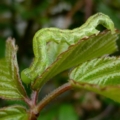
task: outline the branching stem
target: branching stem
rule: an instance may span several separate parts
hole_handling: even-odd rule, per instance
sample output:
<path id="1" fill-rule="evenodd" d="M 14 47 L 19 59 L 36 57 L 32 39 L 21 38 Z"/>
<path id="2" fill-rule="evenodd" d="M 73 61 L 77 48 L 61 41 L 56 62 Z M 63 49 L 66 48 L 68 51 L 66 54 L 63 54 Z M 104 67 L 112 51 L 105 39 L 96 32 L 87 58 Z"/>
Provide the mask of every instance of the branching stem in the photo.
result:
<path id="1" fill-rule="evenodd" d="M 42 109 L 50 102 L 55 98 L 61 94 L 71 89 L 72 87 L 70 83 L 69 82 L 59 87 L 50 93 L 40 101 L 40 103 L 33 109 L 39 114 Z"/>

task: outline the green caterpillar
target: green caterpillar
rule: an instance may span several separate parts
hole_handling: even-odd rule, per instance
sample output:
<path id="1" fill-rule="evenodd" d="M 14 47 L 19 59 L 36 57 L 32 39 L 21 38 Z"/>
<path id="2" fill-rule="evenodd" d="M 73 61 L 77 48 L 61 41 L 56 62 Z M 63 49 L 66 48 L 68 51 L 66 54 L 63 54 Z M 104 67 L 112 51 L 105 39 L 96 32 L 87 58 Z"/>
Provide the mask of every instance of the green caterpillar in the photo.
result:
<path id="1" fill-rule="evenodd" d="M 58 44 L 64 43 L 62 42 L 69 44 L 67 45 L 72 45 L 76 43 L 79 40 L 85 37 L 92 36 L 90 35 L 96 34 L 96 35 L 101 31 L 99 31 L 95 28 L 100 24 L 102 25 L 113 33 L 115 32 L 114 24 L 113 23 L 111 19 L 106 15 L 102 13 L 97 13 L 89 18 L 86 22 L 86 23 L 81 26 L 81 27 L 73 29 L 74 30 L 63 30 L 56 28 L 44 28 L 38 31 L 35 35 L 33 39 L 33 49 L 35 57 L 33 62 L 29 68 L 27 68 L 21 72 L 21 77 L 23 82 L 27 84 L 28 84 L 33 81 L 40 75 L 41 75 L 44 70 L 49 66 L 49 61 L 47 53 L 47 51 L 46 47 L 48 42 L 52 41 Z"/>

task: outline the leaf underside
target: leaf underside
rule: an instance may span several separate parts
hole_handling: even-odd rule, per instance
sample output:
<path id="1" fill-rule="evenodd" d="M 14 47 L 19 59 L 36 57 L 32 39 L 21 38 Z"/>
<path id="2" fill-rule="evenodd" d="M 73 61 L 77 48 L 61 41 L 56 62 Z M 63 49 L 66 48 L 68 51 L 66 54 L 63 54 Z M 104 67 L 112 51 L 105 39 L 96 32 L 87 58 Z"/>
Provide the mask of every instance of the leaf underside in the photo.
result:
<path id="1" fill-rule="evenodd" d="M 28 114 L 25 108 L 20 106 L 10 106 L 12 107 L 7 107 L 0 109 L 0 120 L 28 120 Z"/>
<path id="2" fill-rule="evenodd" d="M 74 87 L 85 88 L 83 89 L 89 90 L 102 95 L 106 97 L 110 98 L 115 101 L 120 102 L 120 58 L 118 57 L 106 57 L 104 58 L 97 58 L 92 60 L 88 62 L 86 62 L 79 66 L 73 69 L 70 74 L 70 79 L 73 81 L 70 81 L 73 86 Z"/>
<path id="3" fill-rule="evenodd" d="M 82 63 L 88 60 L 90 60 L 94 58 L 102 56 L 106 54 L 110 54 L 117 50 L 116 44 L 117 34 L 118 33 L 112 34 L 108 30 L 107 32 L 101 33 L 96 36 L 97 35 L 90 36 L 89 38 L 85 38 L 80 40 L 75 44 L 70 46 L 69 47 L 65 52 L 61 53 L 53 63 L 37 78 L 32 85 L 33 90 L 34 89 L 38 89 L 46 82 L 54 76 L 63 71 L 72 67 L 77 66 L 77 65 Z"/>
<path id="4" fill-rule="evenodd" d="M 15 46 L 15 41 L 9 38 L 6 42 L 6 46 L 5 57 L 6 58 L 0 59 L 0 97 L 6 99 L 22 99 L 26 94 L 20 81 L 19 75 L 19 71 L 17 61 L 16 54 L 17 50 L 17 46 Z"/>

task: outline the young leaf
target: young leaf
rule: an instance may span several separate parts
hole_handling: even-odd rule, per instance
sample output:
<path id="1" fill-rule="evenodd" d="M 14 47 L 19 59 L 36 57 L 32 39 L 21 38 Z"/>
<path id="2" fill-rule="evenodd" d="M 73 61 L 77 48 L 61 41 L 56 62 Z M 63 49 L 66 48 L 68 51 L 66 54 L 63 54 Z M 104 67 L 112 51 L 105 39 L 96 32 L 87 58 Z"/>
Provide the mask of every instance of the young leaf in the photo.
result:
<path id="1" fill-rule="evenodd" d="M 85 39 L 85 38 L 79 41 L 75 44 L 70 46 L 65 52 L 61 53 L 53 63 L 38 77 L 32 85 L 33 90 L 34 89 L 38 89 L 48 80 L 57 74 L 65 70 L 82 63 L 88 60 L 90 60 L 94 58 L 102 56 L 106 54 L 109 54 L 113 52 L 117 49 L 116 44 L 117 34 L 111 34 L 111 32 L 103 32 L 105 33 L 100 33 L 100 34 L 96 36 L 97 35 L 90 36 L 90 37 Z"/>
<path id="2" fill-rule="evenodd" d="M 25 97 L 26 95 L 25 91 L 20 81 L 19 75 L 19 71 L 17 61 L 16 54 L 17 50 L 17 46 L 15 46 L 15 41 L 9 38 L 6 42 L 6 46 L 5 57 L 6 58 L 0 59 L 0 97 L 6 99 L 22 99 L 24 95 Z"/>
<path id="3" fill-rule="evenodd" d="M 20 106 L 10 106 L 12 107 L 7 107 L 0 109 L 0 120 L 28 120 L 28 114 L 25 108 Z"/>
<path id="4" fill-rule="evenodd" d="M 112 99 L 116 101 L 120 102 L 120 69 L 120 58 L 114 57 L 104 57 L 106 58 L 102 58 L 94 59 L 90 61 L 86 62 L 79 66 L 73 69 L 70 74 L 70 79 L 73 81 L 70 81 L 74 87 L 76 87 L 83 88 L 88 90 L 93 91 L 100 94 Z"/>

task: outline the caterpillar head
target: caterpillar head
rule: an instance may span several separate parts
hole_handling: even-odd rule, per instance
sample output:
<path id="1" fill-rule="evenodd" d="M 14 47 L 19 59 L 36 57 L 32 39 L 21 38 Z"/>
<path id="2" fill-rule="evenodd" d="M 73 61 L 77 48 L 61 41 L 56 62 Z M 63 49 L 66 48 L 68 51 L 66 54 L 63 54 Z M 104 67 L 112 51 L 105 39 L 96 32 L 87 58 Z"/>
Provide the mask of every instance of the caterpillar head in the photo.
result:
<path id="1" fill-rule="evenodd" d="M 22 81 L 26 84 L 30 84 L 32 80 L 30 75 L 29 74 L 28 70 L 26 69 L 21 72 L 21 77 Z"/>

